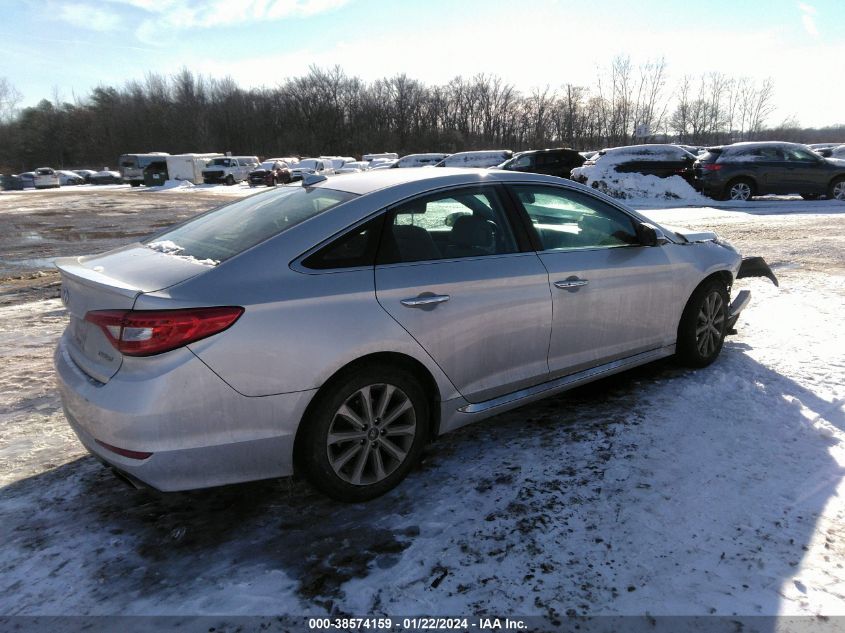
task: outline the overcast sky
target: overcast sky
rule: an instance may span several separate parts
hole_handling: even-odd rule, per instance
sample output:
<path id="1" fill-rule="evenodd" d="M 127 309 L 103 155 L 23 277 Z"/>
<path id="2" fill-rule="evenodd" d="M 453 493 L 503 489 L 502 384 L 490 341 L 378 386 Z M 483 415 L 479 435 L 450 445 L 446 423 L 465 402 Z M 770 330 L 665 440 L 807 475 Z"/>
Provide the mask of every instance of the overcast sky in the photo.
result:
<path id="1" fill-rule="evenodd" d="M 0 32 L 1 72 L 24 96 L 24 106 L 52 96 L 55 87 L 64 100 L 85 96 L 98 84 L 116 85 L 153 71 L 170 75 L 182 67 L 213 76 L 231 75 L 243 86 L 274 85 L 286 77 L 304 74 L 310 65 L 341 65 L 348 73 L 370 80 L 402 72 L 428 83 L 442 83 L 459 74 L 494 73 L 523 90 L 549 85 L 552 89 L 568 82 L 592 86 L 598 67 L 606 67 L 614 56 L 626 53 L 635 63 L 665 56 L 671 80 L 708 71 L 775 79 L 777 110 L 768 123 L 775 124 L 793 115 L 806 127 L 845 123 L 845 0 L 761 0 L 757 1 L 721 0 L 603 0 L 586 2 L 563 0 L 81 0 L 3 0 Z"/>

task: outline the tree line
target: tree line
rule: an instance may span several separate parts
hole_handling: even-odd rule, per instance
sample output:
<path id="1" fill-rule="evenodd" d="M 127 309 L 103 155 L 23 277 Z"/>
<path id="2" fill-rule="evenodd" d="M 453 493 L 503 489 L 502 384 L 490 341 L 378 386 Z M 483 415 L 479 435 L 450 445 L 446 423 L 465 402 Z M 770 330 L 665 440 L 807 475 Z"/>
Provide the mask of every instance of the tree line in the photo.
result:
<path id="1" fill-rule="evenodd" d="M 227 152 L 252 155 L 359 155 L 370 152 L 452 152 L 475 149 L 523 149 L 564 146 L 582 150 L 644 142 L 676 142 L 700 145 L 776 137 L 785 140 L 845 140 L 845 125 L 821 130 L 800 129 L 793 121 L 774 128 L 766 127 L 774 109 L 772 82 L 732 77 L 716 72 L 696 77 L 687 76 L 670 86 L 664 59 L 634 65 L 628 57 L 620 56 L 599 73 L 593 87 L 568 84 L 522 92 L 496 75 L 459 76 L 442 85 L 427 85 L 404 74 L 368 82 L 346 74 L 342 68 L 310 68 L 306 75 L 284 79 L 276 87 L 242 88 L 232 78 L 205 77 L 184 69 L 171 76 L 148 73 L 143 80 L 132 80 L 121 86 L 100 86 L 73 103 L 62 100 L 58 93 L 32 107 L 16 109 L 21 95 L 4 79 L 0 77 L 0 171 L 22 171 L 44 165 L 61 168 L 115 166 L 119 154 L 150 151 L 185 152 Z"/>

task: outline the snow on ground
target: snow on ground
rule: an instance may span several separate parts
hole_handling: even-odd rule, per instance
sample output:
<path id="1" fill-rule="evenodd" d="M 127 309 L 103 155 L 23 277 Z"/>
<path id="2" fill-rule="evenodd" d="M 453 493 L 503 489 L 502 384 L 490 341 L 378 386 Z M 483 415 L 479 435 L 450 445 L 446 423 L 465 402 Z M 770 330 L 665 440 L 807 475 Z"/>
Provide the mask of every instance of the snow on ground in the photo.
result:
<path id="1" fill-rule="evenodd" d="M 51 379 L 50 353 L 66 319 L 56 299 L 0 306 L 0 614 L 504 614 L 540 615 L 551 621 L 565 614 L 803 614 L 845 615 L 845 331 L 841 325 L 845 296 L 845 249 L 841 248 L 845 209 L 811 203 L 815 215 L 787 199 L 747 205 L 747 211 L 717 208 L 642 209 L 654 221 L 696 228 L 715 228 L 745 253 L 765 255 L 781 279 L 780 289 L 759 278 L 736 283 L 753 291 L 752 301 L 717 363 L 695 372 L 662 361 L 514 411 L 440 438 L 406 482 L 384 497 L 363 505 L 339 505 L 318 495 L 301 481 L 282 480 L 190 493 L 164 495 L 128 489 L 85 453 L 65 425 Z"/>

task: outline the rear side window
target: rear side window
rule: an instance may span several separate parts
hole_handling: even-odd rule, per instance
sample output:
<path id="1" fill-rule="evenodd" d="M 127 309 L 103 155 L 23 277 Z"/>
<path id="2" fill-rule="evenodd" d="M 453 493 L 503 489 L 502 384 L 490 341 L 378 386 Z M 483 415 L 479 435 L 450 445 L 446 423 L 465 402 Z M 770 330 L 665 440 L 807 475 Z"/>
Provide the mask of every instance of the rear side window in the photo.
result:
<path id="1" fill-rule="evenodd" d="M 354 194 L 322 188 L 303 188 L 280 189 L 246 198 L 207 213 L 145 242 L 146 246 L 152 249 L 214 265 L 300 223 L 354 198 Z"/>
<path id="2" fill-rule="evenodd" d="M 376 218 L 367 222 L 345 234 L 306 258 L 302 263 L 305 267 L 318 270 L 345 268 L 374 265 L 379 240 L 384 220 L 384 213 Z"/>
<path id="3" fill-rule="evenodd" d="M 463 258 L 514 253 L 519 250 L 503 205 L 495 189 L 491 187 L 461 189 L 416 199 L 401 205 L 387 214 L 377 261 L 381 264 Z"/>

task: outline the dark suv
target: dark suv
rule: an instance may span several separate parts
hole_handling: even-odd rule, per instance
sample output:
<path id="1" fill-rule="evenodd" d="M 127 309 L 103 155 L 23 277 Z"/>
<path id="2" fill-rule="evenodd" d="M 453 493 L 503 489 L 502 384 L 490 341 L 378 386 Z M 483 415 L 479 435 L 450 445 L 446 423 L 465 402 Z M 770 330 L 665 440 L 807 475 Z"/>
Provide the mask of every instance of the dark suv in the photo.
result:
<path id="1" fill-rule="evenodd" d="M 694 166 L 696 188 L 712 198 L 745 201 L 756 195 L 775 194 L 799 194 L 806 199 L 816 199 L 823 196 L 845 201 L 845 160 L 823 158 L 804 145 L 780 142 L 747 142 L 709 148 L 696 162 Z"/>
<path id="2" fill-rule="evenodd" d="M 554 148 L 556 149 L 534 150 L 520 152 L 502 164 L 499 168 L 514 171 L 543 174 L 566 178 L 570 177 L 571 170 L 582 165 L 585 159 L 581 154 L 574 150 L 566 148 Z"/>

